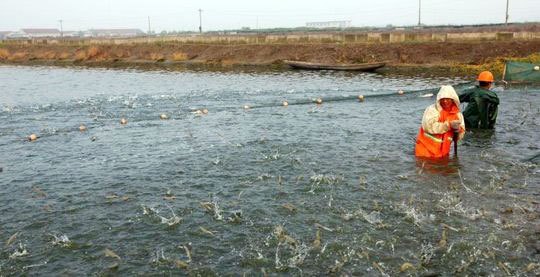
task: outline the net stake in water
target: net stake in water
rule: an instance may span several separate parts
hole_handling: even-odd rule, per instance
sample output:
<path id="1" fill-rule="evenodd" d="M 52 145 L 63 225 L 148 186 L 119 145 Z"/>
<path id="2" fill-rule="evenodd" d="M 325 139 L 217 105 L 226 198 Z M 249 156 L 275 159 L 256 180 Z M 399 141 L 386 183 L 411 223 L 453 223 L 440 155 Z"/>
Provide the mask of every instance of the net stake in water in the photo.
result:
<path id="1" fill-rule="evenodd" d="M 457 158 L 458 156 L 458 143 L 459 133 L 458 131 L 454 131 L 453 134 L 454 150 L 454 157 Z"/>

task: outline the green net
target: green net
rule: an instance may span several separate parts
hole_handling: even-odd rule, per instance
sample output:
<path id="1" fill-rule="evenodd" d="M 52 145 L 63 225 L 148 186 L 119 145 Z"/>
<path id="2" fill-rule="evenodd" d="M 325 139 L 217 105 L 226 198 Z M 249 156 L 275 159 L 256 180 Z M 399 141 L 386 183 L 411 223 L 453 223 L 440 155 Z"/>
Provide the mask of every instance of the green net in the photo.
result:
<path id="1" fill-rule="evenodd" d="M 503 80 L 509 82 L 513 82 L 518 83 L 522 82 L 527 83 L 540 83 L 540 63 L 536 64 L 523 62 L 508 61 L 506 62 L 505 71 L 503 76 Z"/>

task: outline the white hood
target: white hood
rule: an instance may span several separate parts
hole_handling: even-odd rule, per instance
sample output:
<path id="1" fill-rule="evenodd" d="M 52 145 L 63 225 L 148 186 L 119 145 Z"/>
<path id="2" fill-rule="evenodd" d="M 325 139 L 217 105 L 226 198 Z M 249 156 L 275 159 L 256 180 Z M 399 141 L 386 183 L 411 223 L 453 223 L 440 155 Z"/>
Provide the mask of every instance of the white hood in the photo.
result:
<path id="1" fill-rule="evenodd" d="M 442 85 L 437 95 L 436 104 L 437 110 L 441 111 L 442 109 L 439 102 L 442 98 L 451 98 L 459 109 L 460 105 L 459 97 L 453 87 L 449 85 Z"/>

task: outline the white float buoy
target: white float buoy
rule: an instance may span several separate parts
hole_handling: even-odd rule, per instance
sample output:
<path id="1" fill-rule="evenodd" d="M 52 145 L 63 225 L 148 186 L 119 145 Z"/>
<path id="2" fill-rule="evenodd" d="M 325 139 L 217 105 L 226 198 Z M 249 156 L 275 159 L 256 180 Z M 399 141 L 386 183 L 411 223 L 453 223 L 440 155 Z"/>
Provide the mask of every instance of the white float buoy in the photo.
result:
<path id="1" fill-rule="evenodd" d="M 539 67 L 538 65 L 534 67 L 535 72 L 536 71 L 539 71 L 540 69 L 540 65 Z"/>
<path id="2" fill-rule="evenodd" d="M 323 102 L 322 98 L 318 98 L 314 101 L 318 104 L 322 104 Z"/>
<path id="3" fill-rule="evenodd" d="M 28 136 L 28 140 L 30 141 L 34 141 L 37 140 L 38 136 L 36 134 L 32 134 Z"/>
<path id="4" fill-rule="evenodd" d="M 81 124 L 79 127 L 79 131 L 83 132 L 87 130 L 87 127 L 85 125 Z"/>
<path id="5" fill-rule="evenodd" d="M 160 119 L 164 120 L 168 119 L 168 116 L 165 114 L 160 114 Z"/>
<path id="6" fill-rule="evenodd" d="M 201 115 L 205 115 L 208 114 L 208 109 L 204 108 L 205 109 L 198 109 L 195 111 L 191 113 L 195 113 L 194 114 L 199 116 Z"/>
<path id="7" fill-rule="evenodd" d="M 404 91 L 403 90 L 399 90 L 398 93 L 399 95 L 403 95 L 404 93 Z"/>
<path id="8" fill-rule="evenodd" d="M 282 105 L 286 107 L 287 106 L 290 104 L 286 101 L 283 101 Z"/>
<path id="9" fill-rule="evenodd" d="M 120 122 L 123 126 L 124 125 L 128 123 L 127 119 L 123 118 L 121 118 Z"/>
<path id="10" fill-rule="evenodd" d="M 245 105 L 242 107 L 246 110 L 250 109 L 250 106 L 246 105 Z"/>
<path id="11" fill-rule="evenodd" d="M 363 95 L 358 95 L 358 98 L 359 102 L 363 102 L 365 99 Z"/>

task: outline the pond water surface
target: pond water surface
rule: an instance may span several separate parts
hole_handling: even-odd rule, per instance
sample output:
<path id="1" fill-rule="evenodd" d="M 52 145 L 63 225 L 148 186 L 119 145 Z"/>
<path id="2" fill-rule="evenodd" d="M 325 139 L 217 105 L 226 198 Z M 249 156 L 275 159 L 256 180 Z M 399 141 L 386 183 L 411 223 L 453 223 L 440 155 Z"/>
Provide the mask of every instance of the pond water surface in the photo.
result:
<path id="1" fill-rule="evenodd" d="M 268 72 L 152 71 L 0 66 L 0 276 L 19 275 L 183 274 L 196 275 L 348 275 L 353 276 L 408 275 L 539 275 L 540 181 L 538 168 L 540 100 L 540 87 L 495 88 L 501 100 L 497 125 L 494 131 L 469 131 L 459 148 L 459 158 L 437 163 L 416 160 L 412 151 L 424 109 L 434 101 L 434 97 L 420 97 L 445 84 L 461 84 L 469 80 L 453 78 L 404 77 L 362 73 L 286 71 Z M 34 132 L 39 137 L 35 142 L 25 139 Z M 318 96 L 324 100 L 322 106 L 312 103 Z M 355 99 L 360 93 L 366 97 L 363 103 Z M 206 107 L 208 115 L 195 112 Z M 128 124 L 120 125 L 120 118 L 127 118 Z M 88 130 L 78 131 L 82 123 Z M 286 99 L 290 106 L 281 106 Z"/>

